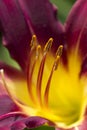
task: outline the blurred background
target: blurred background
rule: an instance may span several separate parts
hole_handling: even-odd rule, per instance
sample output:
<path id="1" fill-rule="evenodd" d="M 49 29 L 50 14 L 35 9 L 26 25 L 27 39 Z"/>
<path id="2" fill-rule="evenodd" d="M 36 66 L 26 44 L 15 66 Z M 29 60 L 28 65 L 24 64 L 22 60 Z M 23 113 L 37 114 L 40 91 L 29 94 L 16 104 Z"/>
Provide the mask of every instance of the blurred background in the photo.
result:
<path id="1" fill-rule="evenodd" d="M 58 14 L 58 18 L 64 25 L 64 23 L 69 12 L 75 1 L 76 0 L 50 0 L 51 2 L 55 4 L 58 8 L 58 13 L 57 16 Z M 3 47 L 2 44 L 0 44 L 0 60 L 1 60 L 9 64 L 10 65 L 12 65 L 18 67 L 18 66 L 15 61 L 12 60 L 9 55 L 8 50 L 7 52 L 6 48 Z M 0 43 L 3 43 L 2 42 L 2 38 L 0 33 Z"/>
<path id="2" fill-rule="evenodd" d="M 76 0 L 50 0 L 51 2 L 55 4 L 58 8 L 58 19 L 63 23 L 64 23 L 69 12 L 71 8 Z"/>

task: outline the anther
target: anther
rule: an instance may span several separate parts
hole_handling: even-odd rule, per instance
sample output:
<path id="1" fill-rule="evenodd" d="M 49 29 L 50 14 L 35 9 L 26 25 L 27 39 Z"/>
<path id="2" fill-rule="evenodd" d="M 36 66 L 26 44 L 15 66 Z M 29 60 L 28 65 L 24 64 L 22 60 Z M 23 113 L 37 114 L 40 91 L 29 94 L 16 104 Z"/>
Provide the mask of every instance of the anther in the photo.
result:
<path id="1" fill-rule="evenodd" d="M 36 50 L 36 58 L 37 60 L 40 54 L 41 48 L 41 46 L 39 45 L 37 45 Z"/>
<path id="2" fill-rule="evenodd" d="M 53 38 L 50 38 L 46 44 L 44 48 L 44 50 L 42 58 L 39 69 L 38 73 L 37 82 L 37 94 L 40 105 L 42 106 L 41 95 L 41 87 L 43 74 L 45 64 L 47 53 L 51 48 L 53 40 Z"/>
<path id="3" fill-rule="evenodd" d="M 34 59 L 32 67 L 31 68 L 29 63 L 28 67 L 27 74 L 27 83 L 28 91 L 32 101 L 35 102 L 34 95 L 33 97 L 33 93 L 32 90 L 33 92 L 32 87 L 32 78 L 34 71 L 36 63 L 40 54 L 41 47 L 42 46 L 38 45 L 34 48 L 35 52 L 36 50 L 35 55 L 35 59 Z M 30 59 L 32 57 L 31 55 Z M 33 52 L 33 48 L 32 51 Z M 30 72 L 30 70 L 31 70 L 31 71 Z"/>
<path id="4" fill-rule="evenodd" d="M 53 38 L 50 38 L 46 44 L 44 48 L 44 53 L 47 53 L 51 48 L 53 40 Z"/>
<path id="5" fill-rule="evenodd" d="M 37 40 L 36 35 L 33 35 L 32 38 L 30 45 L 31 49 L 36 47 L 37 43 Z"/>
<path id="6" fill-rule="evenodd" d="M 62 55 L 63 49 L 63 45 L 60 45 L 57 50 L 56 52 L 56 56 L 60 56 L 59 57 Z"/>
<path id="7" fill-rule="evenodd" d="M 53 69 L 56 70 L 57 70 L 59 62 L 59 60 L 62 54 L 63 50 L 63 45 L 60 45 L 57 50 L 56 53 L 56 58 L 54 62 Z"/>

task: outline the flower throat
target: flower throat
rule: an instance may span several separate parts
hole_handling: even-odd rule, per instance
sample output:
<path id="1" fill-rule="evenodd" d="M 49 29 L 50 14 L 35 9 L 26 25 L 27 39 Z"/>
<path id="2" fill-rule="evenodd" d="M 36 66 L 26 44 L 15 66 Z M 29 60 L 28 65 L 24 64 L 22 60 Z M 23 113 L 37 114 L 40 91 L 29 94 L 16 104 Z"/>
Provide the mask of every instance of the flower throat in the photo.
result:
<path id="1" fill-rule="evenodd" d="M 52 45 L 53 39 L 54 38 L 50 38 L 47 43 L 46 43 L 44 47 L 43 52 L 41 50 L 41 45 L 38 44 L 37 39 L 35 35 L 32 36 L 31 45 L 30 43 L 31 49 L 29 55 L 29 63 L 27 69 L 27 81 L 28 89 L 31 100 L 35 103 L 35 100 L 33 95 L 32 84 L 32 79 L 35 67 L 38 60 L 41 54 L 41 58 L 40 65 L 38 71 L 36 86 L 36 92 L 39 104 L 42 108 L 42 106 L 48 107 L 49 95 L 50 85 L 51 81 L 54 71 L 56 71 L 58 67 L 59 61 L 62 54 L 63 48 L 63 47 L 61 44 L 58 48 L 55 55 L 55 59 L 51 70 L 50 73 L 49 77 L 48 75 L 48 80 L 45 88 L 44 95 L 44 103 L 42 103 L 41 93 L 42 85 L 42 80 L 44 73 L 44 68 L 46 60 L 48 53 L 48 51 L 49 53 Z M 34 57 L 33 64 L 32 61 L 32 57 Z"/>

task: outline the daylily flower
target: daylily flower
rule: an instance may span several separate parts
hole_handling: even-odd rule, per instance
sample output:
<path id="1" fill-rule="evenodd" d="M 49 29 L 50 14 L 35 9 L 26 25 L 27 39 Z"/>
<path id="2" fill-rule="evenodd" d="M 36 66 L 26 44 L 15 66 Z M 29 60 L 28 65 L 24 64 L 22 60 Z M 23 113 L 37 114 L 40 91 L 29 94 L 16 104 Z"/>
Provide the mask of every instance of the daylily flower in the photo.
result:
<path id="1" fill-rule="evenodd" d="M 9 108 L 3 111 L 1 109 L 0 124 L 1 129 L 22 129 L 26 127 L 33 128 L 41 125 L 46 124 L 53 126 L 58 130 L 63 130 L 67 129 L 74 130 L 86 130 L 87 122 L 86 124 L 87 116 L 86 108 L 87 102 L 87 86 L 86 63 L 87 37 L 86 39 L 87 31 L 87 22 L 86 18 L 87 4 L 87 0 L 80 0 L 76 2 L 71 11 L 68 17 L 64 27 L 58 22 L 55 16 L 56 10 L 48 0 L 32 0 L 32 2 L 29 0 L 22 1 L 24 0 L 0 0 L 0 16 L 1 28 L 3 33 L 4 39 L 4 44 L 8 49 L 11 55 L 19 64 L 22 69 L 18 70 L 0 63 L 1 83 L 0 87 L 1 89 L 1 96 L 5 102 L 5 98 L 9 104 Z M 65 28 L 65 34 L 63 33 Z M 32 35 L 32 40 L 30 41 Z M 6 106 L 8 104 L 4 103 Z M 30 44 L 29 46 L 28 40 Z"/>

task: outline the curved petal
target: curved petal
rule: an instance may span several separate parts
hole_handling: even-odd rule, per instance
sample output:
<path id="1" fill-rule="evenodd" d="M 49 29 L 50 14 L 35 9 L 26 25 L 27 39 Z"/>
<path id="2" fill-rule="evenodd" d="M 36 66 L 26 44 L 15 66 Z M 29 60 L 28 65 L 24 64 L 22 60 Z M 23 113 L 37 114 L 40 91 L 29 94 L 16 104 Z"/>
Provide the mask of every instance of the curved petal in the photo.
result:
<path id="1" fill-rule="evenodd" d="M 14 111 L 18 111 L 19 109 L 15 104 L 10 98 L 8 95 L 8 94 L 5 89 L 5 87 L 3 85 L 2 78 L 0 74 L 0 115 L 10 112 Z M 22 78 L 23 80 L 23 73 L 18 70 L 15 69 L 1 62 L 0 63 L 0 69 L 3 69 L 6 77 L 8 77 L 12 79 L 21 79 Z"/>
<path id="2" fill-rule="evenodd" d="M 24 0 L 18 0 L 20 4 L 25 16 L 26 16 L 28 24 L 29 24 L 29 27 L 32 27 L 32 32 L 36 34 L 38 41 L 42 44 L 46 43 L 49 38 L 52 37 L 54 38 L 54 45 L 53 43 L 54 48 L 58 47 L 59 44 L 63 44 L 64 42 L 64 29 L 62 24 L 58 21 L 57 20 L 57 8 L 48 1 L 50 0 L 34 0 L 30 1 L 32 0 L 28 0 L 22 1 Z"/>
<path id="3" fill-rule="evenodd" d="M 13 124 L 11 127 L 11 129 L 18 130 L 22 129 L 26 127 L 31 129 L 34 128 L 41 126 L 48 122 L 47 120 L 39 117 L 30 117 L 28 118 L 24 118 L 23 120 L 17 121 L 14 123 Z"/>
<path id="4" fill-rule="evenodd" d="M 29 29 L 25 19 L 20 8 L 19 3 L 18 5 L 18 0 L 0 0 L 0 25 L 2 28 L 1 33 L 2 31 L 3 39 L 3 43 L 8 49 L 12 57 L 20 64 L 23 69 L 24 69 L 26 65 L 27 53 L 29 52 L 27 52 L 29 48 L 29 44 L 28 43 L 31 38 L 31 31 Z"/>
<path id="5" fill-rule="evenodd" d="M 79 50 L 79 51 L 82 56 L 83 59 L 86 55 L 87 53 L 87 0 L 77 0 L 72 9 L 68 17 L 65 25 L 66 29 L 66 38 L 68 43 L 66 44 L 70 47 L 68 48 L 74 47 L 74 50 L 77 46 Z"/>
<path id="6" fill-rule="evenodd" d="M 15 122 L 19 122 L 19 121 L 23 122 L 24 124 L 23 119 L 25 122 L 26 117 L 19 112 L 11 112 L 13 113 L 8 113 L 1 116 L 0 117 L 0 127 L 8 127 L 8 128 L 12 126 Z M 22 120 L 23 121 L 21 121 L 21 120 Z"/>
<path id="7" fill-rule="evenodd" d="M 33 128 L 38 127 L 48 122 L 46 119 L 39 117 L 30 117 L 29 119 L 25 121 L 26 126 L 29 128 Z"/>
<path id="8" fill-rule="evenodd" d="M 3 119 L 0 119 L 0 126 L 1 128 L 6 127 L 11 128 L 13 130 L 18 130 L 26 128 L 24 127 L 31 128 L 35 128 L 40 126 L 48 122 L 47 120 L 39 117 L 24 117 L 24 116 L 20 114 L 19 114 L 14 113 L 10 114 L 6 116 L 5 115 Z"/>

